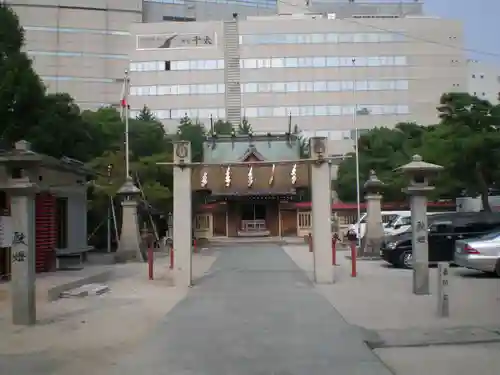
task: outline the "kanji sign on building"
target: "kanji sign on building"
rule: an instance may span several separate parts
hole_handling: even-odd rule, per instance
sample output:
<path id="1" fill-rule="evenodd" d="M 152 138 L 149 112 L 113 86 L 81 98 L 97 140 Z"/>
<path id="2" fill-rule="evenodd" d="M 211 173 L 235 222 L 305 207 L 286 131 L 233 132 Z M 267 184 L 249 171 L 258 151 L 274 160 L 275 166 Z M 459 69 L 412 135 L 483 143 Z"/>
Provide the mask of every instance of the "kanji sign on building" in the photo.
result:
<path id="1" fill-rule="evenodd" d="M 207 31 L 207 32 L 188 34 L 180 34 L 176 33 L 168 34 L 146 35 L 137 35 L 137 50 L 150 49 L 165 49 L 188 48 L 213 47 L 217 44 L 217 35 L 212 31 Z"/>

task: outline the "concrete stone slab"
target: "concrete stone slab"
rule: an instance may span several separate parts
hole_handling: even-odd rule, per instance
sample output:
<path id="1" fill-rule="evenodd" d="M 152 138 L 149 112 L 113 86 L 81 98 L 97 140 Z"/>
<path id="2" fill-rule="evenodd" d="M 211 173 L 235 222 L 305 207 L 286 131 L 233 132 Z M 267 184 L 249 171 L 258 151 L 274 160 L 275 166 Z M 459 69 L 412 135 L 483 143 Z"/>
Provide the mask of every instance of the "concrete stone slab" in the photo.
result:
<path id="1" fill-rule="evenodd" d="M 43 352 L 44 353 L 34 353 L 19 355 L 4 355 L 0 354 L 0 374 L 5 375 L 46 375 L 55 373 L 60 364 L 55 360 L 50 357 L 47 353 Z"/>
<path id="2" fill-rule="evenodd" d="M 472 374 L 489 375 L 498 375 L 500 366 L 500 343 L 490 343 L 488 344 L 464 345 L 436 346 L 403 348 L 392 348 L 376 349 L 375 352 L 392 370 L 395 374 L 406 375 L 468 375 Z"/>
<path id="3" fill-rule="evenodd" d="M 150 375 L 178 374 L 203 375 L 298 375 L 309 374 L 390 375 L 389 371 L 365 344 L 358 328 L 349 325 L 324 297 L 317 293 L 309 279 L 277 245 L 253 245 L 222 249 L 208 276 L 199 280 L 187 297 L 174 308 L 152 334 L 139 347 L 116 360 L 116 366 L 107 373 L 125 375 L 142 373 Z"/>
<path id="4" fill-rule="evenodd" d="M 500 326 L 496 327 L 460 327 L 437 329 L 439 328 L 425 329 L 420 328 L 406 329 L 391 329 L 367 332 L 366 339 L 368 345 L 372 348 L 405 347 L 412 347 L 436 345 L 452 345 L 482 343 L 495 342 L 500 342 Z"/>
<path id="5" fill-rule="evenodd" d="M 111 266 L 106 267 L 95 267 L 95 270 L 87 270 L 86 274 L 82 272 L 81 276 L 76 274 L 74 278 L 69 277 L 65 279 L 62 274 L 60 277 L 60 282 L 48 288 L 47 293 L 47 297 L 49 302 L 54 301 L 60 298 L 63 293 L 70 290 L 78 288 L 84 285 L 89 284 L 105 282 L 109 280 L 115 276 L 115 271 Z"/>
<path id="6" fill-rule="evenodd" d="M 61 293 L 61 298 L 82 297 L 102 295 L 110 290 L 107 285 L 99 284 L 87 284 L 80 287 Z"/>

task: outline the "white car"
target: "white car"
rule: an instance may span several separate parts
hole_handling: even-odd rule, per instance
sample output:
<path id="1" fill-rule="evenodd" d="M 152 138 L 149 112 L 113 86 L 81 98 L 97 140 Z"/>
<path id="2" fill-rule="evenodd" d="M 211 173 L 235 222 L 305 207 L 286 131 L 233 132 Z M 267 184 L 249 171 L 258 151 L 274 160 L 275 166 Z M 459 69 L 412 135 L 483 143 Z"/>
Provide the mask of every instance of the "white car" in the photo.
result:
<path id="1" fill-rule="evenodd" d="M 396 217 L 385 225 L 384 230 L 384 235 L 387 236 L 397 235 L 405 232 L 411 230 L 411 212 L 407 213 L 409 214 L 404 214 L 396 216 Z M 440 214 L 444 212 L 431 212 L 426 215 L 431 215 Z"/>
<path id="2" fill-rule="evenodd" d="M 366 222 L 367 214 L 365 211 L 361 216 L 359 221 L 355 224 L 351 224 L 348 228 L 348 232 L 353 232 L 357 234 L 359 229 L 359 238 L 363 238 L 366 232 Z M 399 216 L 406 215 L 411 215 L 410 211 L 382 211 L 382 220 L 384 227 L 392 220 Z"/>

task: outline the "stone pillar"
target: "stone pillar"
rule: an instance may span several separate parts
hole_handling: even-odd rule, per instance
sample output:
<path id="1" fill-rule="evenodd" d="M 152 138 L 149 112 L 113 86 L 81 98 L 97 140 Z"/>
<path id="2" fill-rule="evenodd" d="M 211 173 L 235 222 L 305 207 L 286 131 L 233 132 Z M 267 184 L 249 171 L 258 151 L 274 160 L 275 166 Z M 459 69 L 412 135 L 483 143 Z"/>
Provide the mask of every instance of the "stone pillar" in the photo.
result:
<path id="1" fill-rule="evenodd" d="M 32 325 L 36 323 L 36 305 L 35 270 L 36 259 L 35 248 L 35 199 L 36 187 L 32 184 L 28 183 L 23 186 L 15 187 L 9 190 L 11 197 L 11 211 L 13 236 L 11 250 L 12 257 L 10 290 L 12 297 L 12 320 L 14 325 Z"/>
<path id="2" fill-rule="evenodd" d="M 366 192 L 365 199 L 367 206 L 367 226 L 365 235 L 362 239 L 361 243 L 360 256 L 378 257 L 380 253 L 380 250 L 384 235 L 381 211 L 381 201 L 382 197 L 379 193 L 384 184 L 377 177 L 374 170 L 372 170 L 368 179 L 364 185 L 364 188 Z"/>
<path id="3" fill-rule="evenodd" d="M 115 257 L 115 261 L 120 262 L 124 262 L 132 260 L 137 261 L 141 260 L 139 224 L 138 220 L 137 207 L 138 203 L 136 197 L 140 194 L 140 190 L 135 186 L 131 177 L 128 177 L 124 185 L 119 189 L 118 194 L 123 197 L 122 208 L 122 223 L 119 244 Z"/>
<path id="4" fill-rule="evenodd" d="M 424 162 L 420 155 L 414 155 L 411 162 L 397 169 L 407 174 L 410 178 L 410 184 L 404 191 L 410 196 L 412 227 L 412 248 L 413 270 L 413 293 L 419 295 L 426 295 L 430 294 L 429 281 L 428 247 L 427 202 L 426 194 L 434 189 L 428 182 L 429 177 L 436 173 L 444 167 Z"/>
<path id="5" fill-rule="evenodd" d="M 310 139 L 310 143 L 311 157 L 318 160 L 311 165 L 311 171 L 310 176 L 311 180 L 312 210 L 312 230 L 313 246 L 314 268 L 314 279 L 317 284 L 328 284 L 333 283 L 334 278 L 333 272 L 331 243 L 332 239 L 331 226 L 331 195 L 330 164 L 324 158 L 328 155 L 327 146 L 327 138 L 321 137 L 315 137 Z"/>
<path id="6" fill-rule="evenodd" d="M 192 286 L 192 202 L 191 198 L 192 194 L 191 185 L 191 167 L 182 165 L 191 162 L 191 149 L 190 142 L 181 141 L 174 143 L 174 153 L 173 188 L 173 215 L 175 219 L 173 221 L 173 242 L 175 265 L 174 272 L 175 282 L 177 286 Z"/>
<path id="7" fill-rule="evenodd" d="M 420 194 L 415 191 L 411 193 L 410 199 L 412 226 L 413 278 L 413 293 L 418 295 L 419 294 L 426 295 L 430 294 L 429 277 L 428 241 L 427 225 L 427 198 L 425 194 Z"/>

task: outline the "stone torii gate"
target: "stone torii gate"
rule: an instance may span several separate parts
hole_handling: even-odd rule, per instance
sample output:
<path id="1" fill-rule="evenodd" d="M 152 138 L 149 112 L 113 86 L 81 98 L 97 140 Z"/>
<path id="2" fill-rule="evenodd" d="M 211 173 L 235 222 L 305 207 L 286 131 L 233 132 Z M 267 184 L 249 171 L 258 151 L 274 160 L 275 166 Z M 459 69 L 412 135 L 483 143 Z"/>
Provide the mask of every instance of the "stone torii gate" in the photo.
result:
<path id="1" fill-rule="evenodd" d="M 310 154 L 308 159 L 272 161 L 258 161 L 223 163 L 224 167 L 241 166 L 250 166 L 306 164 L 310 166 L 310 173 L 312 204 L 312 226 L 314 265 L 314 282 L 321 284 L 329 284 L 334 282 L 331 245 L 331 183 L 330 164 L 339 158 L 328 157 L 328 143 L 326 137 L 312 137 L 309 144 Z M 173 167 L 173 209 L 174 213 L 173 234 L 173 246 L 176 254 L 174 275 L 176 286 L 192 286 L 192 237 L 191 196 L 192 192 L 191 185 L 191 169 L 196 166 L 222 166 L 221 164 L 199 163 L 192 162 L 190 141 L 176 141 L 174 145 L 174 162 L 161 162 L 157 165 L 167 165 Z"/>

